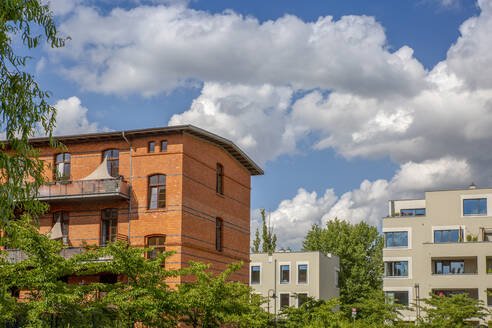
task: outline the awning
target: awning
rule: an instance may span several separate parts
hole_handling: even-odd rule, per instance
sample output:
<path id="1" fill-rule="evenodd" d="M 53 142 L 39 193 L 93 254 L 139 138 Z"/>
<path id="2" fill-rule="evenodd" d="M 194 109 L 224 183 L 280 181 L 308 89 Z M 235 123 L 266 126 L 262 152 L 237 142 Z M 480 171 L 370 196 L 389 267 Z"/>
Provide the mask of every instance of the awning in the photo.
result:
<path id="1" fill-rule="evenodd" d="M 60 218 L 58 218 L 56 222 L 52 228 L 47 234 L 49 238 L 53 240 L 60 239 L 63 237 L 61 221 L 60 223 Z"/>
<path id="2" fill-rule="evenodd" d="M 111 179 L 115 179 L 115 178 L 111 176 L 108 170 L 108 166 L 107 157 L 105 157 L 102 163 L 89 175 L 81 180 L 100 180 Z"/>

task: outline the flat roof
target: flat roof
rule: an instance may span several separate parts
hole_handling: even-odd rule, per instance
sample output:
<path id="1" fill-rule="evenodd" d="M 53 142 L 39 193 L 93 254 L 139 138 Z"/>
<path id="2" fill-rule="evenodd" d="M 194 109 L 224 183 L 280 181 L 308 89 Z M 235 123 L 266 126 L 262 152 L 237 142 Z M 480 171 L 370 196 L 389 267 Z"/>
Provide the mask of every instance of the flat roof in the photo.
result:
<path id="1" fill-rule="evenodd" d="M 243 151 L 231 141 L 193 125 L 181 125 L 177 126 L 169 126 L 165 127 L 130 130 L 95 133 L 60 136 L 53 136 L 54 139 L 65 144 L 86 142 L 95 141 L 105 141 L 122 139 L 124 136 L 130 139 L 133 137 L 156 135 L 175 134 L 179 133 L 191 135 L 198 138 L 212 143 L 222 148 L 234 158 L 253 175 L 263 175 L 264 171 Z M 29 139 L 30 143 L 39 146 L 49 145 L 49 137 L 42 137 L 40 138 L 33 138 Z"/>

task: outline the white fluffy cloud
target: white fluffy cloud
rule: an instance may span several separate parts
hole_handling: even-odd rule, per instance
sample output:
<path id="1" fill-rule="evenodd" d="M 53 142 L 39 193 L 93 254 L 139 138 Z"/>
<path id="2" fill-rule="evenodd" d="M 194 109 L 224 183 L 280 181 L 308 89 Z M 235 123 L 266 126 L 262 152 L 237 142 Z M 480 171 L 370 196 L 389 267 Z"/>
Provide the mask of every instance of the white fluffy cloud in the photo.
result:
<path id="1" fill-rule="evenodd" d="M 338 198 L 333 189 L 328 189 L 323 196 L 318 197 L 316 192 L 309 192 L 301 188 L 292 199 L 282 201 L 276 210 L 271 213 L 270 222 L 279 239 L 278 245 L 285 248 L 290 247 L 294 249 L 301 249 L 302 241 L 312 224 L 324 225 L 327 221 L 336 218 L 354 223 L 364 221 L 374 225 L 379 226 L 381 218 L 387 215 L 388 211 L 387 201 L 391 199 L 423 197 L 422 190 L 436 189 L 436 185 L 442 188 L 453 186 L 457 184 L 465 185 L 471 181 L 471 168 L 466 161 L 449 157 L 445 157 L 437 160 L 431 160 L 420 163 L 409 162 L 401 166 L 393 178 L 389 181 L 381 179 L 374 181 L 363 180 L 359 188 L 345 193 Z M 260 219 L 255 214 L 253 227 L 257 226 Z M 252 229 L 252 238 L 254 238 L 254 229 Z"/>
<path id="2" fill-rule="evenodd" d="M 81 100 L 77 97 L 73 96 L 69 98 L 60 100 L 53 106 L 57 109 L 56 120 L 56 128 L 54 134 L 57 135 L 70 135 L 95 132 L 106 131 L 108 128 L 102 128 L 95 122 L 89 122 L 87 115 L 88 109 L 81 105 Z"/>
<path id="3" fill-rule="evenodd" d="M 141 6 L 130 10 L 114 9 L 106 16 L 87 6 L 78 6 L 70 17 L 61 24 L 60 29 L 73 38 L 66 48 L 56 50 L 76 62 L 65 69 L 68 76 L 88 90 L 116 94 L 137 93 L 145 95 L 151 95 L 189 83 L 194 80 L 254 85 L 271 84 L 277 86 L 291 85 L 297 89 L 321 88 L 342 90 L 372 96 L 394 94 L 414 95 L 420 91 L 424 85 L 425 69 L 412 55 L 412 50 L 406 47 L 392 53 L 387 50 L 384 28 L 371 16 L 344 16 L 336 22 L 331 16 L 321 17 L 315 22 L 307 23 L 294 16 L 287 15 L 276 20 L 261 23 L 253 17 L 245 17 L 231 11 L 215 14 L 189 9 L 184 6 Z"/>

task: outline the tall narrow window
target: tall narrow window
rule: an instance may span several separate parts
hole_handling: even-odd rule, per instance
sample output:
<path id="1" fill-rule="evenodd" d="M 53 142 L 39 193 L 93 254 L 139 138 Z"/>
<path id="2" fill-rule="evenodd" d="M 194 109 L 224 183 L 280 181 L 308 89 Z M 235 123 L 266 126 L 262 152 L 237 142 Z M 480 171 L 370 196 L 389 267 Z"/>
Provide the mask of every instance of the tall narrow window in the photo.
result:
<path id="1" fill-rule="evenodd" d="M 161 143 L 160 151 L 162 152 L 166 152 L 167 151 L 167 147 L 168 143 L 167 140 L 162 140 Z"/>
<path id="2" fill-rule="evenodd" d="M 117 209 L 112 208 L 110 209 L 106 209 L 102 210 L 101 221 L 101 237 L 100 244 L 105 245 L 116 240 L 117 232 L 118 213 Z"/>
<path id="3" fill-rule="evenodd" d="M 297 293 L 298 303 L 298 307 L 301 307 L 308 299 L 308 294 L 306 293 L 299 293 L 298 295 Z"/>
<path id="4" fill-rule="evenodd" d="M 107 163 L 108 171 L 112 177 L 118 177 L 119 175 L 119 150 L 115 149 L 112 149 L 104 151 L 103 156 L 103 157 L 107 159 Z"/>
<path id="5" fill-rule="evenodd" d="M 280 265 L 280 283 L 285 284 L 289 283 L 290 281 L 290 265 Z"/>
<path id="6" fill-rule="evenodd" d="M 147 238 L 147 247 L 150 248 L 155 248 L 151 251 L 147 252 L 147 257 L 148 259 L 152 259 L 156 258 L 161 254 L 165 252 L 165 236 L 152 236 Z"/>
<path id="7" fill-rule="evenodd" d="M 71 153 L 60 153 L 62 154 L 57 154 L 55 157 L 55 180 L 70 180 Z"/>
<path id="8" fill-rule="evenodd" d="M 68 244 L 69 238 L 69 213 L 65 211 L 59 211 L 54 213 L 53 214 L 53 225 L 52 229 L 50 233 L 52 239 L 62 239 L 62 240 L 64 244 Z"/>
<path id="9" fill-rule="evenodd" d="M 258 265 L 254 265 L 256 266 L 251 266 L 250 270 L 251 272 L 251 282 L 249 282 L 253 285 L 254 284 L 260 284 L 261 280 L 261 267 Z"/>
<path id="10" fill-rule="evenodd" d="M 154 141 L 150 141 L 148 144 L 148 152 L 151 153 L 155 151 L 155 143 Z"/>
<path id="11" fill-rule="evenodd" d="M 223 194 L 223 167 L 221 164 L 217 163 L 216 172 L 216 192 L 219 194 Z"/>
<path id="12" fill-rule="evenodd" d="M 306 264 L 302 264 L 298 265 L 298 283 L 301 284 L 307 283 L 308 267 L 308 265 Z"/>
<path id="13" fill-rule="evenodd" d="M 287 293 L 281 293 L 280 296 L 280 307 L 289 307 L 290 305 L 290 295 Z"/>
<path id="14" fill-rule="evenodd" d="M 216 250 L 218 251 L 222 251 L 222 244 L 223 224 L 223 220 L 219 218 L 216 218 Z"/>
<path id="15" fill-rule="evenodd" d="M 149 208 L 152 209 L 161 208 L 165 208 L 166 204 L 166 176 L 161 174 L 157 174 L 159 175 L 154 175 L 149 177 Z"/>

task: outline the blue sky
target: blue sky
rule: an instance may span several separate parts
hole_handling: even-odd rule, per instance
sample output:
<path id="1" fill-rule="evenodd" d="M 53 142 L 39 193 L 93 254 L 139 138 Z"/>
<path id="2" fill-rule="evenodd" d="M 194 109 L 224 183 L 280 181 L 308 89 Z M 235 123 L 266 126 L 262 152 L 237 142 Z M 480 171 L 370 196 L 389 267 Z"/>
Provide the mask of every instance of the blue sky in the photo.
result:
<path id="1" fill-rule="evenodd" d="M 463 187 L 473 181 L 480 186 L 490 186 L 490 156 L 485 150 L 492 136 L 488 127 L 492 120 L 492 40 L 488 37 L 492 24 L 492 5 L 490 0 L 418 0 L 270 1 L 250 0 L 138 1 L 50 0 L 61 32 L 73 38 L 65 49 L 53 50 L 45 48 L 36 52 L 32 68 L 44 88 L 53 91 L 53 102 L 59 110 L 57 133 L 62 134 L 141 128 L 191 123 L 231 139 L 255 159 L 265 170 L 265 176 L 252 178 L 252 229 L 258 225 L 257 208 L 271 210 L 270 219 L 280 237 L 280 246 L 299 248 L 303 237 L 313 222 L 320 224 L 337 217 L 354 222 L 366 221 L 376 226 L 387 210 L 386 200 L 405 197 L 421 197 L 424 190 L 448 187 Z"/>

